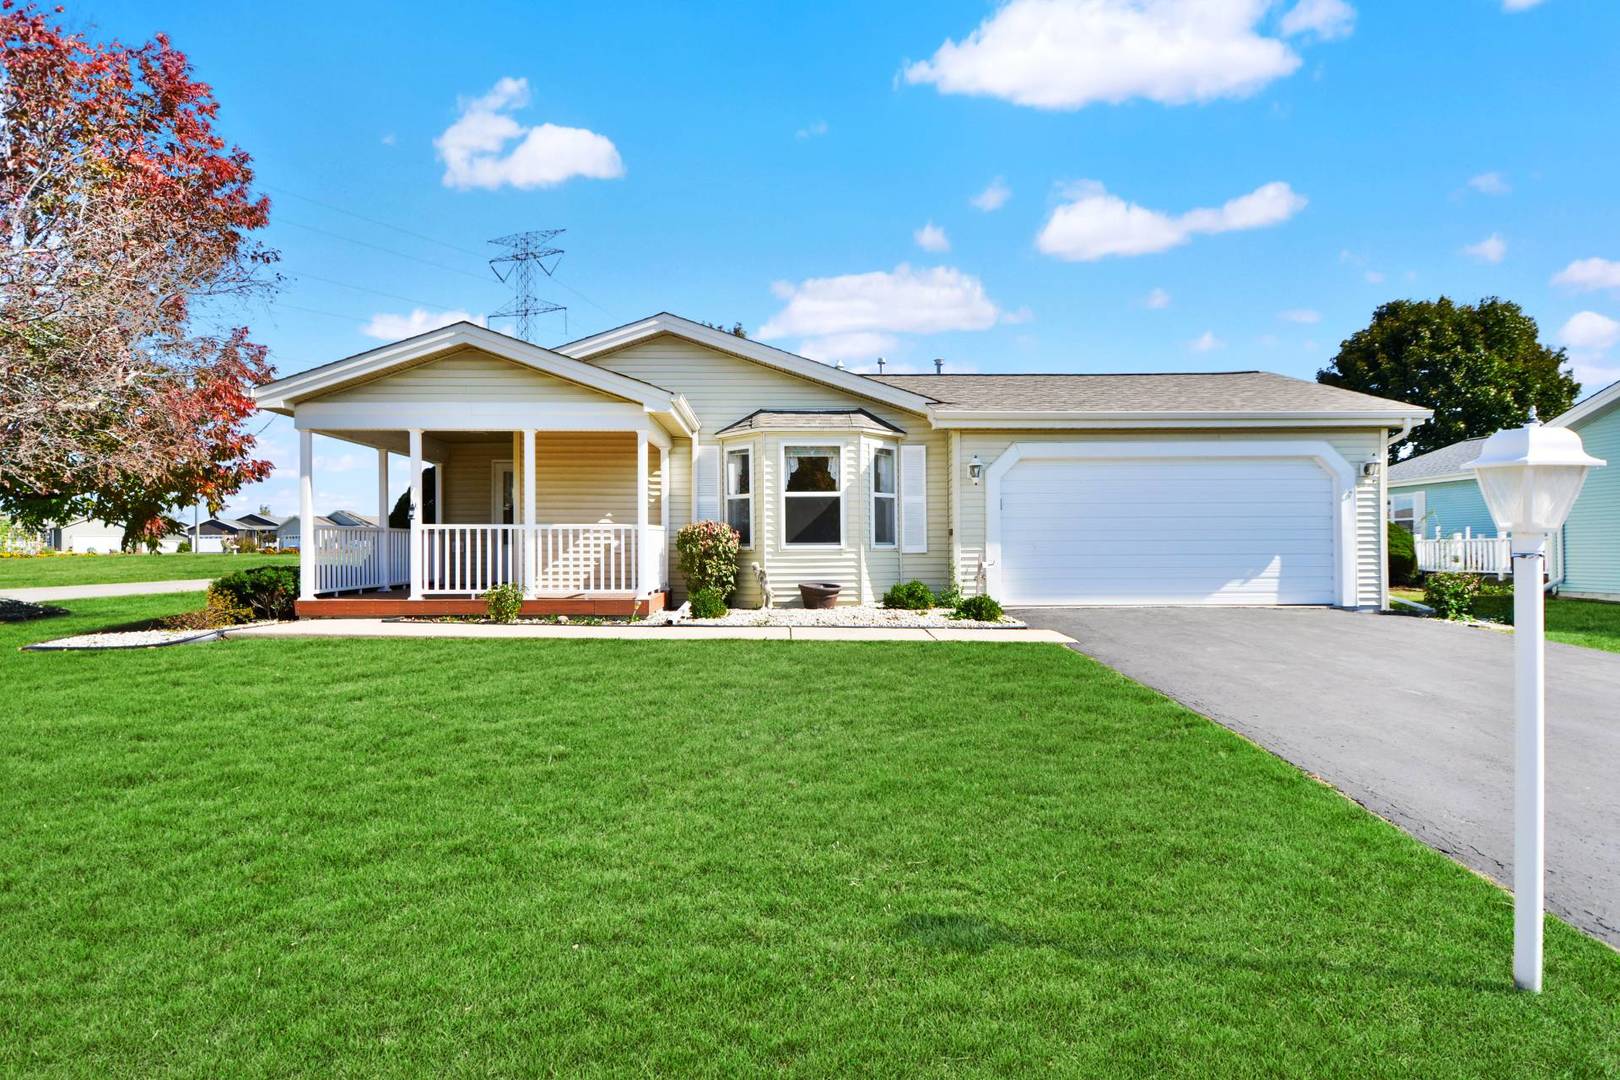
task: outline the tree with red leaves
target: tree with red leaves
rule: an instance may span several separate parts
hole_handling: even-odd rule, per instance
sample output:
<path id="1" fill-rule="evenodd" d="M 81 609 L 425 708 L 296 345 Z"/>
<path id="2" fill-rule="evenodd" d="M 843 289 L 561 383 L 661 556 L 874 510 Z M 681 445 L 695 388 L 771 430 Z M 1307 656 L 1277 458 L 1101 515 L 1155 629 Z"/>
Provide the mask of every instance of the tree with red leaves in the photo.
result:
<path id="1" fill-rule="evenodd" d="M 162 532 L 166 508 L 206 501 L 213 513 L 244 484 L 267 477 L 271 463 L 253 458 L 251 389 L 273 375 L 264 348 L 250 341 L 245 327 L 205 334 L 192 324 L 219 320 L 218 304 L 270 288 L 267 269 L 277 256 L 247 236 L 268 223 L 269 201 L 253 193 L 250 158 L 214 133 L 217 106 L 209 86 L 193 78 L 189 62 L 162 34 L 140 47 L 90 42 L 83 34 L 66 32 L 36 6 L 0 2 L 0 508 L 28 525 L 89 515 L 125 525 L 126 547 Z"/>

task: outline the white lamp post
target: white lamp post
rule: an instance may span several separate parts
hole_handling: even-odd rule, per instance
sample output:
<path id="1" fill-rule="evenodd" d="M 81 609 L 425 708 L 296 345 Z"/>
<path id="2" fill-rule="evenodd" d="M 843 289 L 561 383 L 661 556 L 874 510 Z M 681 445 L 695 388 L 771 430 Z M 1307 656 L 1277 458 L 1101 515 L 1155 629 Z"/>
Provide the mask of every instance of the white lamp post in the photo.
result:
<path id="1" fill-rule="evenodd" d="M 1539 993 L 1542 987 L 1544 880 L 1545 765 L 1544 760 L 1545 706 L 1543 566 L 1548 535 L 1561 527 L 1572 509 L 1589 469 L 1606 463 L 1585 453 L 1578 435 L 1572 429 L 1543 427 L 1533 414 L 1523 428 L 1504 430 L 1488 438 L 1472 468 L 1497 527 L 1509 534 L 1514 558 L 1515 691 L 1514 979 L 1518 988 Z"/>

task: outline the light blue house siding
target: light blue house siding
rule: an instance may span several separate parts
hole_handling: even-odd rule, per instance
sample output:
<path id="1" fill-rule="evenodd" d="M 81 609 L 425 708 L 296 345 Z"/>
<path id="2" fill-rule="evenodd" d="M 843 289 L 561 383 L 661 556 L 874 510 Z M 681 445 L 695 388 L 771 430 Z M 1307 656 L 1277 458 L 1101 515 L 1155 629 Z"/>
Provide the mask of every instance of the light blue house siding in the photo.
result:
<path id="1" fill-rule="evenodd" d="M 1579 434 L 1588 453 L 1608 462 L 1608 467 L 1591 470 L 1564 530 L 1565 579 L 1562 587 L 1565 592 L 1601 595 L 1620 599 L 1620 401 L 1604 410 L 1569 425 Z"/>
<path id="2" fill-rule="evenodd" d="M 1498 531 L 1476 482 L 1471 479 L 1391 488 L 1392 493 L 1413 493 L 1419 491 L 1425 492 L 1425 507 L 1424 536 L 1434 537 L 1437 526 L 1442 536 L 1449 537 L 1458 533 L 1470 533 L 1476 536 L 1495 536 Z"/>

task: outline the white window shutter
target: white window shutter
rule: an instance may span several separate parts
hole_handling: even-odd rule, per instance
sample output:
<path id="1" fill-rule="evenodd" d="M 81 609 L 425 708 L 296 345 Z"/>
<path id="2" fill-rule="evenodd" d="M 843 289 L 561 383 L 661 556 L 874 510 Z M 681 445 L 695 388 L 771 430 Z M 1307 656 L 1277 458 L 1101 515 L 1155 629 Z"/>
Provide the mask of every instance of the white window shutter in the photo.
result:
<path id="1" fill-rule="evenodd" d="M 900 450 L 899 482 L 901 529 L 901 550 L 905 553 L 925 553 L 928 549 L 928 532 L 926 447 L 921 445 L 901 445 Z"/>
<path id="2" fill-rule="evenodd" d="M 694 482 L 696 494 L 696 520 L 722 520 L 720 488 L 720 451 L 718 446 L 711 444 L 699 444 L 697 451 Z"/>

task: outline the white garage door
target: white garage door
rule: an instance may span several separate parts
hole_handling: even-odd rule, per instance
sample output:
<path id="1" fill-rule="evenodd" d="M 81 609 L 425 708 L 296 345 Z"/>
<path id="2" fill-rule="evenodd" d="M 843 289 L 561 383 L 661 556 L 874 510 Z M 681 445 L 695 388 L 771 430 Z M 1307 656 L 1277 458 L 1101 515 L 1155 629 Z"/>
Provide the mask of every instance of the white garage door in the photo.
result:
<path id="1" fill-rule="evenodd" d="M 1277 459 L 1022 460 L 1013 465 L 1001 481 L 1002 592 L 1008 604 L 1327 604 L 1335 601 L 1333 480 L 1313 460 Z"/>

